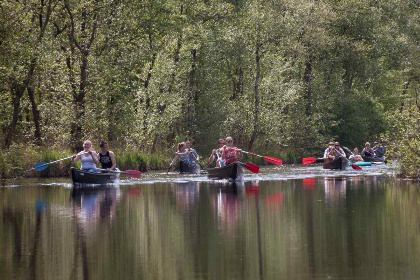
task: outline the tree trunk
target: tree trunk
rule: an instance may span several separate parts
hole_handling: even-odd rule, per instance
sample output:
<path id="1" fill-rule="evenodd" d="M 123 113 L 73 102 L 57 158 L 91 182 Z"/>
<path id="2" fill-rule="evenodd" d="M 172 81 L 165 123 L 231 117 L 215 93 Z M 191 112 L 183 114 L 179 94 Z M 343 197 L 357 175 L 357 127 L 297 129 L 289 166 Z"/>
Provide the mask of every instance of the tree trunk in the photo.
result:
<path id="1" fill-rule="evenodd" d="M 153 53 L 152 58 L 151 64 L 149 68 L 148 74 L 144 83 L 144 88 L 146 96 L 145 99 L 145 109 L 143 115 L 143 124 L 142 129 L 144 137 L 146 134 L 147 136 L 148 125 L 148 121 L 150 109 L 150 98 L 148 90 L 148 86 L 150 82 L 156 59 L 157 55 L 156 53 Z"/>
<path id="2" fill-rule="evenodd" d="M 260 49 L 261 45 L 258 38 L 256 45 L 255 57 L 256 65 L 256 73 L 254 85 L 255 100 L 254 107 L 254 115 L 253 126 L 253 130 L 250 141 L 248 145 L 248 149 L 252 150 L 252 148 L 254 144 L 257 137 L 259 118 L 259 90 L 260 68 Z"/>
<path id="3" fill-rule="evenodd" d="M 173 68 L 171 75 L 171 78 L 170 83 L 168 87 L 168 96 L 170 96 L 171 95 L 173 90 L 173 86 L 175 82 L 176 74 L 176 67 L 179 61 L 180 50 L 182 45 L 182 34 L 180 34 L 177 41 L 177 47 L 175 51 L 174 57 Z M 158 134 L 156 131 L 155 134 L 153 141 L 151 152 L 153 155 L 156 151 L 156 149 L 158 138 Z M 166 107 L 166 103 L 159 107 L 159 109 L 160 117 L 158 126 L 160 125 L 162 118 L 162 116 Z M 183 7 L 181 4 L 181 15 L 183 12 Z"/>
<path id="4" fill-rule="evenodd" d="M 312 89 L 311 85 L 312 77 L 312 64 L 313 58 L 312 54 L 311 45 L 307 44 L 306 48 L 306 52 L 309 54 L 305 63 L 305 71 L 304 76 L 305 88 L 305 92 L 306 108 L 305 106 L 306 112 L 306 116 L 310 116 L 311 114 L 311 110 L 312 102 L 311 97 L 312 99 Z"/>
<path id="5" fill-rule="evenodd" d="M 405 105 L 404 99 L 407 93 L 409 85 L 410 85 L 410 81 L 408 81 L 404 84 L 404 88 L 402 94 L 402 99 L 400 109 L 400 113 L 402 113 Z"/>
<path id="6" fill-rule="evenodd" d="M 75 111 L 75 120 L 73 121 L 71 134 L 72 136 L 73 146 L 75 150 L 83 150 L 83 127 L 85 116 L 85 102 L 86 88 L 87 78 L 88 56 L 88 51 L 83 52 L 80 67 L 80 77 L 79 90 L 77 95 L 73 96 L 73 100 Z"/>
<path id="7" fill-rule="evenodd" d="M 70 6 L 69 1 L 65 1 L 64 4 L 70 18 L 71 28 L 69 35 L 71 48 L 73 57 L 75 54 L 72 52 L 77 48 L 80 52 L 81 56 L 80 71 L 80 80 L 78 93 L 76 90 L 76 85 L 75 81 L 72 81 L 73 75 L 71 60 L 67 59 L 67 65 L 70 71 L 70 79 L 72 84 L 74 108 L 75 112 L 75 118 L 71 126 L 71 133 L 72 143 L 75 150 L 79 150 L 83 149 L 82 142 L 83 144 L 83 128 L 85 113 L 85 100 L 87 81 L 88 57 L 89 57 L 90 49 L 94 42 L 97 28 L 99 9 L 97 8 L 98 2 L 95 2 L 93 21 L 92 29 L 88 37 L 86 28 L 88 26 L 87 6 L 84 6 L 82 10 L 82 21 L 80 25 L 80 30 L 82 42 L 80 42 L 76 39 L 75 32 L 75 26 L 74 17 Z"/>
<path id="8" fill-rule="evenodd" d="M 195 83 L 196 62 L 197 56 L 197 51 L 198 50 L 194 49 L 190 51 L 192 56 L 191 70 L 189 74 L 189 92 L 187 110 L 187 138 L 191 140 L 195 133 L 196 132 L 193 133 L 192 129 L 193 131 L 194 120 L 196 116 L 195 109 L 197 104 L 196 104 L 198 100 L 198 96 Z"/>
<path id="9" fill-rule="evenodd" d="M 41 146 L 42 144 L 41 133 L 40 120 L 40 116 L 35 99 L 34 90 L 31 86 L 28 86 L 27 89 L 29 99 L 31 103 L 31 104 L 33 119 L 35 127 L 34 138 L 35 136 L 35 143 L 36 145 Z"/>

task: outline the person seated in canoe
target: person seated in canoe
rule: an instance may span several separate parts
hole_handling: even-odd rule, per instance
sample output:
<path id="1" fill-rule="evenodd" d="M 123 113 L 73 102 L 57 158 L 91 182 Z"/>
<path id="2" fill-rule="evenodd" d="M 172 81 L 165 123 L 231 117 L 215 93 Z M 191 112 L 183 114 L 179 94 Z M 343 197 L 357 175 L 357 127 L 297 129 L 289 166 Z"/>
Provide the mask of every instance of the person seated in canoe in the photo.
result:
<path id="1" fill-rule="evenodd" d="M 73 163 L 75 163 L 79 160 L 81 160 L 81 170 L 87 171 L 90 172 L 97 172 L 97 168 L 96 165 L 100 163 L 99 162 L 98 156 L 96 152 L 92 150 L 92 144 L 90 140 L 86 140 L 83 145 L 84 149 L 84 150 L 79 153 L 74 157 L 73 158 Z"/>
<path id="2" fill-rule="evenodd" d="M 342 157 L 346 158 L 346 154 L 342 148 L 340 146 L 339 142 L 335 142 L 334 145 L 334 152 L 335 158 Z"/>
<path id="3" fill-rule="evenodd" d="M 324 162 L 328 162 L 333 160 L 335 156 L 334 155 L 334 142 L 329 142 L 328 145 L 329 146 L 325 149 L 323 159 L 324 157 Z"/>
<path id="4" fill-rule="evenodd" d="M 191 160 L 191 152 L 188 152 L 186 149 L 186 143 L 184 142 L 182 142 L 178 144 L 178 148 L 174 158 L 171 164 L 171 166 L 175 166 L 175 163 L 178 161 L 182 161 L 182 162 L 187 164 L 190 166 L 192 166 L 196 164 L 195 161 Z"/>
<path id="5" fill-rule="evenodd" d="M 101 164 L 102 169 L 105 169 L 105 171 L 115 170 L 116 168 L 116 161 L 115 154 L 111 151 L 109 150 L 109 146 L 107 142 L 103 141 L 100 144 L 101 151 L 98 153 L 99 161 Z"/>
<path id="6" fill-rule="evenodd" d="M 200 158 L 198 154 L 195 149 L 191 148 L 191 143 L 190 141 L 186 141 L 185 143 L 186 147 L 186 150 L 189 154 L 190 152 L 190 158 L 193 162 L 194 161 L 198 162 Z"/>
<path id="7" fill-rule="evenodd" d="M 220 162 L 220 166 L 224 166 L 238 161 L 238 158 L 242 160 L 242 154 L 239 148 L 233 146 L 233 138 L 228 136 L 225 140 L 226 145 L 222 148 L 222 159 Z"/>
<path id="8" fill-rule="evenodd" d="M 364 161 L 357 147 L 356 146 L 351 154 L 350 153 L 349 159 L 350 161 L 355 162 L 360 161 Z"/>
<path id="9" fill-rule="evenodd" d="M 213 149 L 212 152 L 211 156 L 210 156 L 208 161 L 208 165 L 211 165 L 214 161 L 216 158 L 216 167 L 220 167 L 221 155 L 223 148 L 225 144 L 225 143 L 224 139 L 219 139 L 218 142 L 218 147 L 217 149 Z"/>
<path id="10" fill-rule="evenodd" d="M 384 148 L 379 142 L 375 141 L 374 144 L 375 145 L 373 149 L 375 156 L 376 157 L 380 159 L 384 159 L 385 150 Z"/>
<path id="11" fill-rule="evenodd" d="M 374 157 L 375 153 L 373 149 L 370 147 L 370 143 L 368 142 L 365 143 L 365 148 L 362 150 L 361 155 L 367 157 Z"/>

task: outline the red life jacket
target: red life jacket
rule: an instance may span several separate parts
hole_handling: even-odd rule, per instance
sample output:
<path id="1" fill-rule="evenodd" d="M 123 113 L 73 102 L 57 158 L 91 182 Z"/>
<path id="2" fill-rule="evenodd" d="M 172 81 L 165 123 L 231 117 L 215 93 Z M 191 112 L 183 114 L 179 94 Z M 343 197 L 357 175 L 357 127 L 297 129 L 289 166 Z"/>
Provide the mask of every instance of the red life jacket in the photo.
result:
<path id="1" fill-rule="evenodd" d="M 225 158 L 225 163 L 226 165 L 234 162 L 238 161 L 237 156 L 237 151 L 233 149 L 239 149 L 236 147 L 228 147 L 224 150 Z"/>

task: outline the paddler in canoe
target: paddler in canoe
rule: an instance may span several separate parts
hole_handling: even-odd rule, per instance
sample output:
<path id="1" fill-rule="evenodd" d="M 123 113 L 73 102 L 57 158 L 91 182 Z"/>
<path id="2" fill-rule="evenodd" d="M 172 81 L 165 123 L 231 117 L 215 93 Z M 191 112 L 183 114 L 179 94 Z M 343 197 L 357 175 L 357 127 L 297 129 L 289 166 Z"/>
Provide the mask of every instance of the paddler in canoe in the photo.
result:
<path id="1" fill-rule="evenodd" d="M 375 141 L 374 144 L 375 145 L 373 149 L 374 152 L 376 157 L 383 160 L 385 159 L 384 155 L 385 153 L 385 149 L 379 142 Z"/>
<path id="2" fill-rule="evenodd" d="M 75 163 L 79 160 L 81 160 L 81 170 L 87 171 L 90 172 L 97 172 L 97 168 L 96 165 L 99 164 L 99 159 L 97 153 L 93 150 L 92 149 L 92 144 L 90 140 L 85 140 L 83 146 L 84 150 L 79 153 L 75 156 L 73 158 L 73 163 Z"/>
<path id="3" fill-rule="evenodd" d="M 112 170 L 116 170 L 116 158 L 114 152 L 110 151 L 108 143 L 104 141 L 103 140 L 100 144 L 101 152 L 98 153 L 99 161 L 103 170 L 104 169 L 105 172 Z"/>
<path id="4" fill-rule="evenodd" d="M 217 167 L 220 167 L 221 155 L 223 148 L 225 144 L 225 140 L 223 139 L 219 139 L 218 142 L 218 148 L 212 150 L 211 156 L 209 157 L 208 164 L 209 166 L 213 164 L 213 163 L 216 158 L 216 162 L 215 166 Z"/>
<path id="5" fill-rule="evenodd" d="M 367 157 L 371 157 L 373 158 L 375 154 L 374 150 L 370 147 L 370 143 L 366 141 L 364 149 L 362 150 L 361 155 Z"/>
<path id="6" fill-rule="evenodd" d="M 232 137 L 228 137 L 224 140 L 226 145 L 222 148 L 222 155 L 221 166 L 227 165 L 238 161 L 238 158 L 242 160 L 242 154 L 238 148 L 233 146 L 233 139 Z"/>
<path id="7" fill-rule="evenodd" d="M 192 151 L 187 151 L 186 148 L 186 143 L 184 142 L 180 142 L 177 147 L 177 151 L 173 160 L 170 165 L 168 173 L 171 167 L 175 167 L 175 169 L 177 169 L 176 167 L 179 166 L 180 172 L 183 173 L 196 173 L 197 169 L 196 159 L 194 156 Z"/>
<path id="8" fill-rule="evenodd" d="M 357 147 L 356 146 L 351 154 L 350 153 L 349 159 L 351 162 L 355 162 L 364 161 Z"/>

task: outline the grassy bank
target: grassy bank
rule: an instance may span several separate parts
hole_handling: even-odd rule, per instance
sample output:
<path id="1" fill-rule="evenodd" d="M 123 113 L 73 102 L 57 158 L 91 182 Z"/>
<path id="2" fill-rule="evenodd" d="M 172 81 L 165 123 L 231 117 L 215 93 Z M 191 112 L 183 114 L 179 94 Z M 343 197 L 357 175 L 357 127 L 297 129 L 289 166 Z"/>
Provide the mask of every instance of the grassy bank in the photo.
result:
<path id="1" fill-rule="evenodd" d="M 59 150 L 33 146 L 14 145 L 10 149 L 4 150 L 0 153 L 0 177 L 3 179 L 21 177 L 64 177 L 69 176 L 69 171 L 72 166 L 80 168 L 80 161 L 73 165 L 70 159 L 51 164 L 44 170 L 39 172 L 32 168 L 36 162 L 49 162 L 65 158 L 75 154 L 70 151 Z M 166 169 L 170 163 L 168 158 L 161 154 L 145 154 L 135 151 L 121 151 L 115 150 L 118 169 L 123 170 L 133 169 L 142 171 Z"/>

